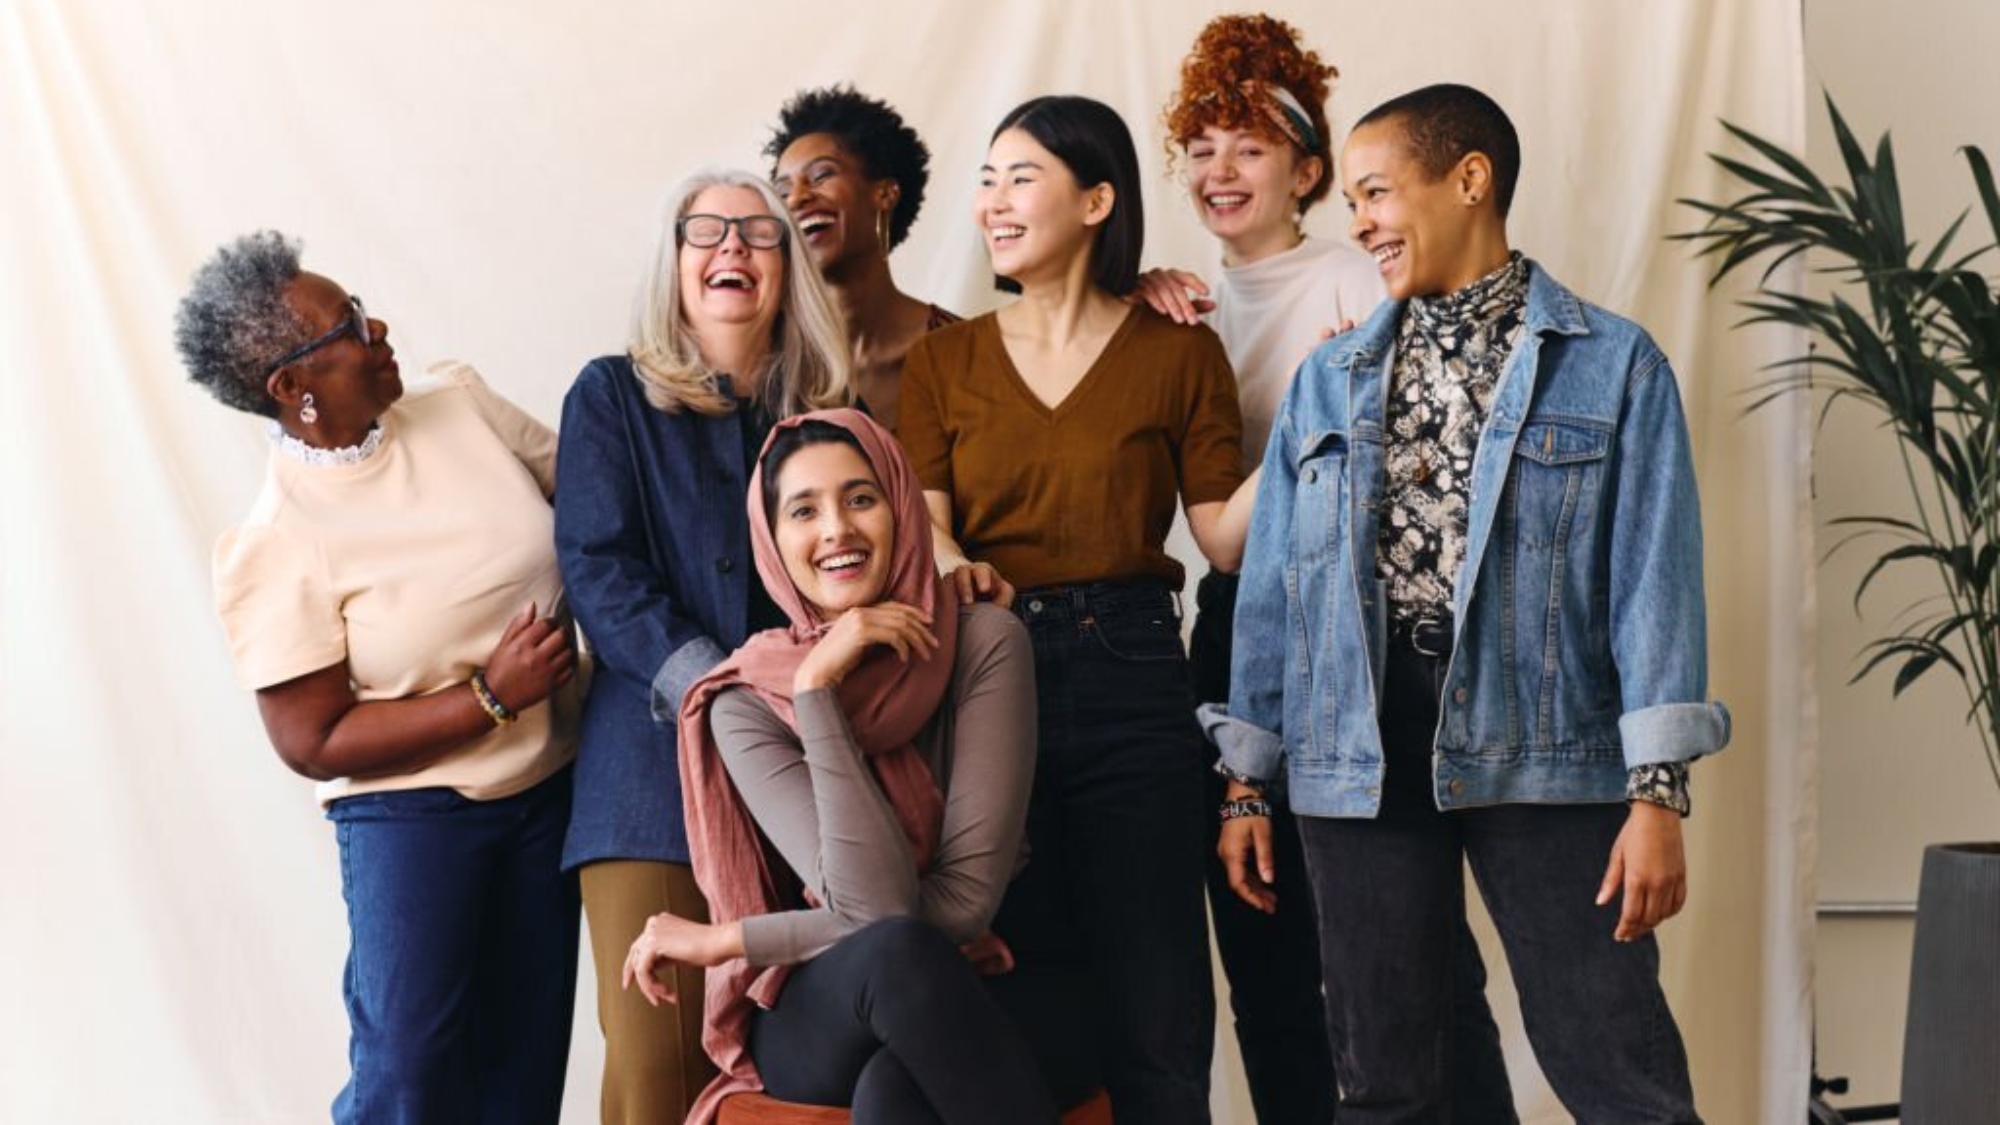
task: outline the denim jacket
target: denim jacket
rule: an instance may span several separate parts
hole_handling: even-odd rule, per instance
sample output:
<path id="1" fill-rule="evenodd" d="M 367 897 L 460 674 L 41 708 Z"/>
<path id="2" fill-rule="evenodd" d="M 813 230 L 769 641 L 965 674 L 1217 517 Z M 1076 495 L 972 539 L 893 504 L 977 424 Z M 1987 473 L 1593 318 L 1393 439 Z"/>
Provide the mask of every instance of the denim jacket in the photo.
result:
<path id="1" fill-rule="evenodd" d="M 1693 469 L 1677 385 L 1664 356 L 1641 328 L 1578 299 L 1532 262 L 1523 333 L 1502 375 L 1474 456 L 1465 560 L 1454 585 L 1454 650 L 1446 670 L 1433 762 L 1433 794 L 1440 809 L 1502 804 L 1622 801 L 1630 766 L 1693 759 L 1720 750 L 1730 737 L 1728 712 L 1707 699 L 1702 547 Z M 1362 327 L 1324 343 L 1304 362 L 1283 404 L 1266 451 L 1236 610 L 1229 708 L 1204 707 L 1203 722 L 1230 769 L 1249 777 L 1288 781 L 1290 806 L 1306 816 L 1373 817 L 1379 808 L 1384 769 L 1377 714 L 1387 635 L 1385 599 L 1376 573 L 1378 517 L 1384 493 L 1384 415 L 1400 302 L 1385 302 Z"/>
<path id="2" fill-rule="evenodd" d="M 604 858 L 689 862 L 677 754 L 676 716 L 684 691 L 747 638 L 749 584 L 756 581 L 746 513 L 745 414 L 666 413 L 649 405 L 628 358 L 609 355 L 586 364 L 565 398 L 559 440 L 560 477 L 554 501 L 556 550 L 571 607 L 595 654 L 595 671 L 584 706 L 575 777 L 575 797 L 562 860 L 565 869 Z"/>

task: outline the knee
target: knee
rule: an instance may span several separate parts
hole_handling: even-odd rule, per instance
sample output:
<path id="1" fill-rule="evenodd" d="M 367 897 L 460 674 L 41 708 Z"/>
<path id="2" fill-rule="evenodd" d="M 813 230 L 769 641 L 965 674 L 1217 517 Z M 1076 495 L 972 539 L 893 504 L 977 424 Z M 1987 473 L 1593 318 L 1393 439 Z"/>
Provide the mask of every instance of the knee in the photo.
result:
<path id="1" fill-rule="evenodd" d="M 897 916 L 876 921 L 857 931 L 846 940 L 854 944 L 856 952 L 870 965 L 890 968 L 902 972 L 921 972 L 939 965 L 963 964 L 964 960 L 957 948 L 936 926 L 916 916 Z"/>

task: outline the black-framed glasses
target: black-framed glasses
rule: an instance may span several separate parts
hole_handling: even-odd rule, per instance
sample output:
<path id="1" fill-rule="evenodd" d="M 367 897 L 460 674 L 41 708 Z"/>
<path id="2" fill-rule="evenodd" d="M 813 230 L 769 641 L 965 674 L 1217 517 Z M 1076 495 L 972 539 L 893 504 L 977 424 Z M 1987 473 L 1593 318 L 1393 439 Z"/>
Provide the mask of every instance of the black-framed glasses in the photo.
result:
<path id="1" fill-rule="evenodd" d="M 369 320 L 364 304 L 358 295 L 349 295 L 348 300 L 350 305 L 349 316 L 328 332 L 293 350 L 280 359 L 268 366 L 265 373 L 266 377 L 283 367 L 295 362 L 338 340 L 343 336 L 351 334 L 365 349 L 373 344 Z"/>
<path id="2" fill-rule="evenodd" d="M 744 244 L 755 249 L 776 249 L 785 243 L 787 228 L 783 219 L 769 215 L 753 215 L 734 217 L 697 213 L 681 217 L 676 224 L 679 236 L 685 244 L 699 248 L 711 248 L 725 242 L 730 226 L 736 226 Z"/>

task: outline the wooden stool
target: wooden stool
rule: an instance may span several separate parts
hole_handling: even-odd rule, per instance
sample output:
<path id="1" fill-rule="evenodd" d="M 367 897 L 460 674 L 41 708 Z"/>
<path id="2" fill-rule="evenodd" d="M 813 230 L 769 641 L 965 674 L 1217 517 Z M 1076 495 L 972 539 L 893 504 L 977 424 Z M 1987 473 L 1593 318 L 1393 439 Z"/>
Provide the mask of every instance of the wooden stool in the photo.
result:
<path id="1" fill-rule="evenodd" d="M 718 1115 L 718 1125 L 849 1125 L 852 1117 L 847 1109 L 796 1104 L 779 1101 L 762 1093 L 748 1093 L 731 1096 L 723 1102 Z M 1062 1115 L 1062 1125 L 1113 1125 L 1110 1100 L 1101 1088 L 1083 1102 L 1071 1108 Z"/>

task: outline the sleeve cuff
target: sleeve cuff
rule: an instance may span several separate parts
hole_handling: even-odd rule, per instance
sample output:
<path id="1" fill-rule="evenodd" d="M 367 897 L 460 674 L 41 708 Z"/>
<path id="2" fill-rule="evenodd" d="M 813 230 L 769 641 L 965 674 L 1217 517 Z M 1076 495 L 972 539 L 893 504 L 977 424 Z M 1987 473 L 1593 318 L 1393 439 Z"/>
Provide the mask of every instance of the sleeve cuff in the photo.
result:
<path id="1" fill-rule="evenodd" d="M 1691 814 L 1690 767 L 1687 762 L 1672 762 L 1635 767 L 1629 771 L 1626 789 L 1626 801 L 1643 801 L 1675 811 L 1684 818 Z"/>
<path id="2" fill-rule="evenodd" d="M 1719 702 L 1666 704 L 1624 713 L 1619 719 L 1619 730 L 1628 769 L 1661 763 L 1690 761 L 1720 751 L 1728 744 L 1731 734 L 1731 720 L 1727 708 Z"/>
<path id="3" fill-rule="evenodd" d="M 1229 715 L 1225 707 L 1217 704 L 1204 704 L 1197 710 L 1197 718 L 1205 736 L 1217 749 L 1224 765 L 1233 773 L 1254 783 L 1271 784 L 1279 780 L 1283 772 L 1283 743 L 1278 735 Z"/>
<path id="4" fill-rule="evenodd" d="M 668 657 L 654 677 L 651 690 L 651 713 L 656 722 L 669 725 L 677 722 L 681 703 L 687 691 L 694 683 L 724 660 L 727 654 L 709 637 L 702 635 L 682 645 Z"/>

